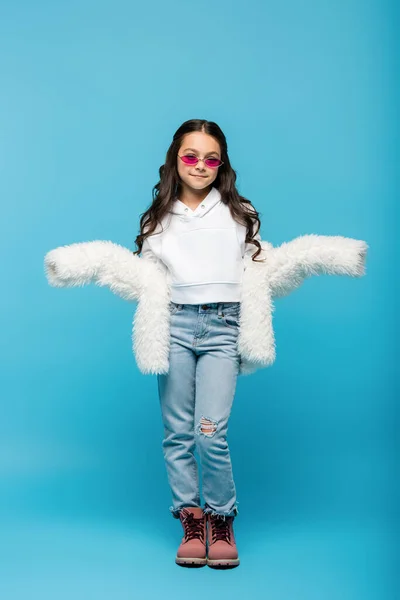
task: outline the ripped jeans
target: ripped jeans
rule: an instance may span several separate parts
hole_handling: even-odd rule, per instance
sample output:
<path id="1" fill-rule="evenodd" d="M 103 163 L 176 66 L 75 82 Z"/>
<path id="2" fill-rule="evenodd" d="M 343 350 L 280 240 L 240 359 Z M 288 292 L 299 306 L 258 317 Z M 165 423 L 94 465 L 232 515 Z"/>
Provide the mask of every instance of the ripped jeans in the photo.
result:
<path id="1" fill-rule="evenodd" d="M 237 350 L 237 341 L 239 326 L 240 302 L 228 302 L 201 304 L 178 304 L 170 302 L 171 335 L 169 361 L 170 365 L 168 374 L 157 374 L 158 390 L 164 428 L 164 438 L 162 444 L 169 484 L 172 492 L 173 504 L 169 509 L 175 518 L 179 518 L 179 512 L 184 507 L 200 507 L 198 466 L 194 454 L 196 448 L 200 459 L 203 483 L 202 488 L 205 503 L 204 512 L 222 516 L 236 516 L 238 512 L 230 455 L 227 440 L 228 421 L 235 393 L 240 357 Z"/>

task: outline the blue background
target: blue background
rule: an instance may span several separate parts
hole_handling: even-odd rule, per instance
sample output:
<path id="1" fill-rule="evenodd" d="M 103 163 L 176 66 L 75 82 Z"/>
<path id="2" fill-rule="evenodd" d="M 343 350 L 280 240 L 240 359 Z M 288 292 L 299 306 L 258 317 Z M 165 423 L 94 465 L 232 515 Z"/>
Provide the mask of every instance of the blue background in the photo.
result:
<path id="1" fill-rule="evenodd" d="M 195 599 L 207 596 L 324 600 L 387 599 L 394 593 L 395 457 L 395 220 L 397 141 L 395 110 L 398 101 L 396 49 L 397 14 L 394 1 L 226 1 L 209 3 L 70 0 L 66 2 L 0 2 L 1 254 L 1 376 L 0 463 L 1 561 L 0 594 L 3 599 L 176 598 L 177 594 Z M 150 205 L 152 188 L 175 129 L 188 118 L 214 119 L 226 133 L 231 162 L 238 175 L 238 189 L 262 214 L 262 237 L 276 245 L 303 234 L 342 235 L 368 241 L 367 277 L 313 277 L 290 296 L 276 301 L 274 320 L 278 355 L 274 366 L 238 380 L 229 436 L 240 513 L 234 524 L 242 566 L 232 571 L 190 570 L 177 567 L 173 560 L 182 535 L 181 525 L 168 514 L 171 500 L 161 446 L 163 432 L 155 376 L 141 375 L 131 354 L 131 324 L 134 306 L 95 286 L 61 290 L 48 287 L 43 268 L 44 253 L 59 245 L 105 238 L 134 249 L 140 214 Z"/>

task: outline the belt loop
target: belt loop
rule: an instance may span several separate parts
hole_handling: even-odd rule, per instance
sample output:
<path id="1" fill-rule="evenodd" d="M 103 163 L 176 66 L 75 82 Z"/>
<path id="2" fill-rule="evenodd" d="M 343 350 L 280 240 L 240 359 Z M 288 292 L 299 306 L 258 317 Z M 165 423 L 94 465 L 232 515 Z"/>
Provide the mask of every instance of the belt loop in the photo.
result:
<path id="1" fill-rule="evenodd" d="M 223 303 L 218 303 L 218 318 L 221 318 L 222 316 Z"/>

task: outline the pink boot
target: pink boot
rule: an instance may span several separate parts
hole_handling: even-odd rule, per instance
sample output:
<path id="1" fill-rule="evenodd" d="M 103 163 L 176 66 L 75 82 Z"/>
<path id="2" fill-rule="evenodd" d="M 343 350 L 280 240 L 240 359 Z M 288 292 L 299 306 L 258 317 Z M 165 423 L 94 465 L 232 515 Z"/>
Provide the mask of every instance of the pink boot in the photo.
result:
<path id="1" fill-rule="evenodd" d="M 219 516 L 208 514 L 208 555 L 207 562 L 208 566 L 215 568 L 234 568 L 240 564 L 233 529 L 234 516 L 225 516 L 225 520 Z"/>
<path id="2" fill-rule="evenodd" d="M 179 566 L 194 567 L 201 567 L 207 565 L 206 540 L 206 518 L 201 507 L 186 507 L 181 510 L 179 515 L 184 531 L 184 535 L 181 543 L 178 549 L 175 561 Z"/>

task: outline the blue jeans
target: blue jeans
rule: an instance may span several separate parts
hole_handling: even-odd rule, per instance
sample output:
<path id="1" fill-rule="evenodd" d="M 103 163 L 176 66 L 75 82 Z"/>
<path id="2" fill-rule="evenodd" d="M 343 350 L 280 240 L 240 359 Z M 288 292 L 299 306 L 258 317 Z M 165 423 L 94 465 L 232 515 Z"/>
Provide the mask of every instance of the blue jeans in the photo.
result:
<path id="1" fill-rule="evenodd" d="M 168 374 L 157 374 L 158 390 L 164 428 L 164 437 L 162 445 L 173 502 L 170 510 L 174 518 L 179 518 L 179 512 L 184 507 L 200 507 L 198 467 L 194 454 L 196 448 L 201 462 L 203 484 L 203 494 L 205 501 L 204 512 L 224 516 L 236 516 L 238 512 L 235 487 L 227 439 L 228 422 L 235 392 L 240 359 L 237 349 L 239 325 L 240 302 L 229 302 L 202 304 L 178 304 L 170 302 L 171 333 L 169 361 L 170 365 Z"/>

